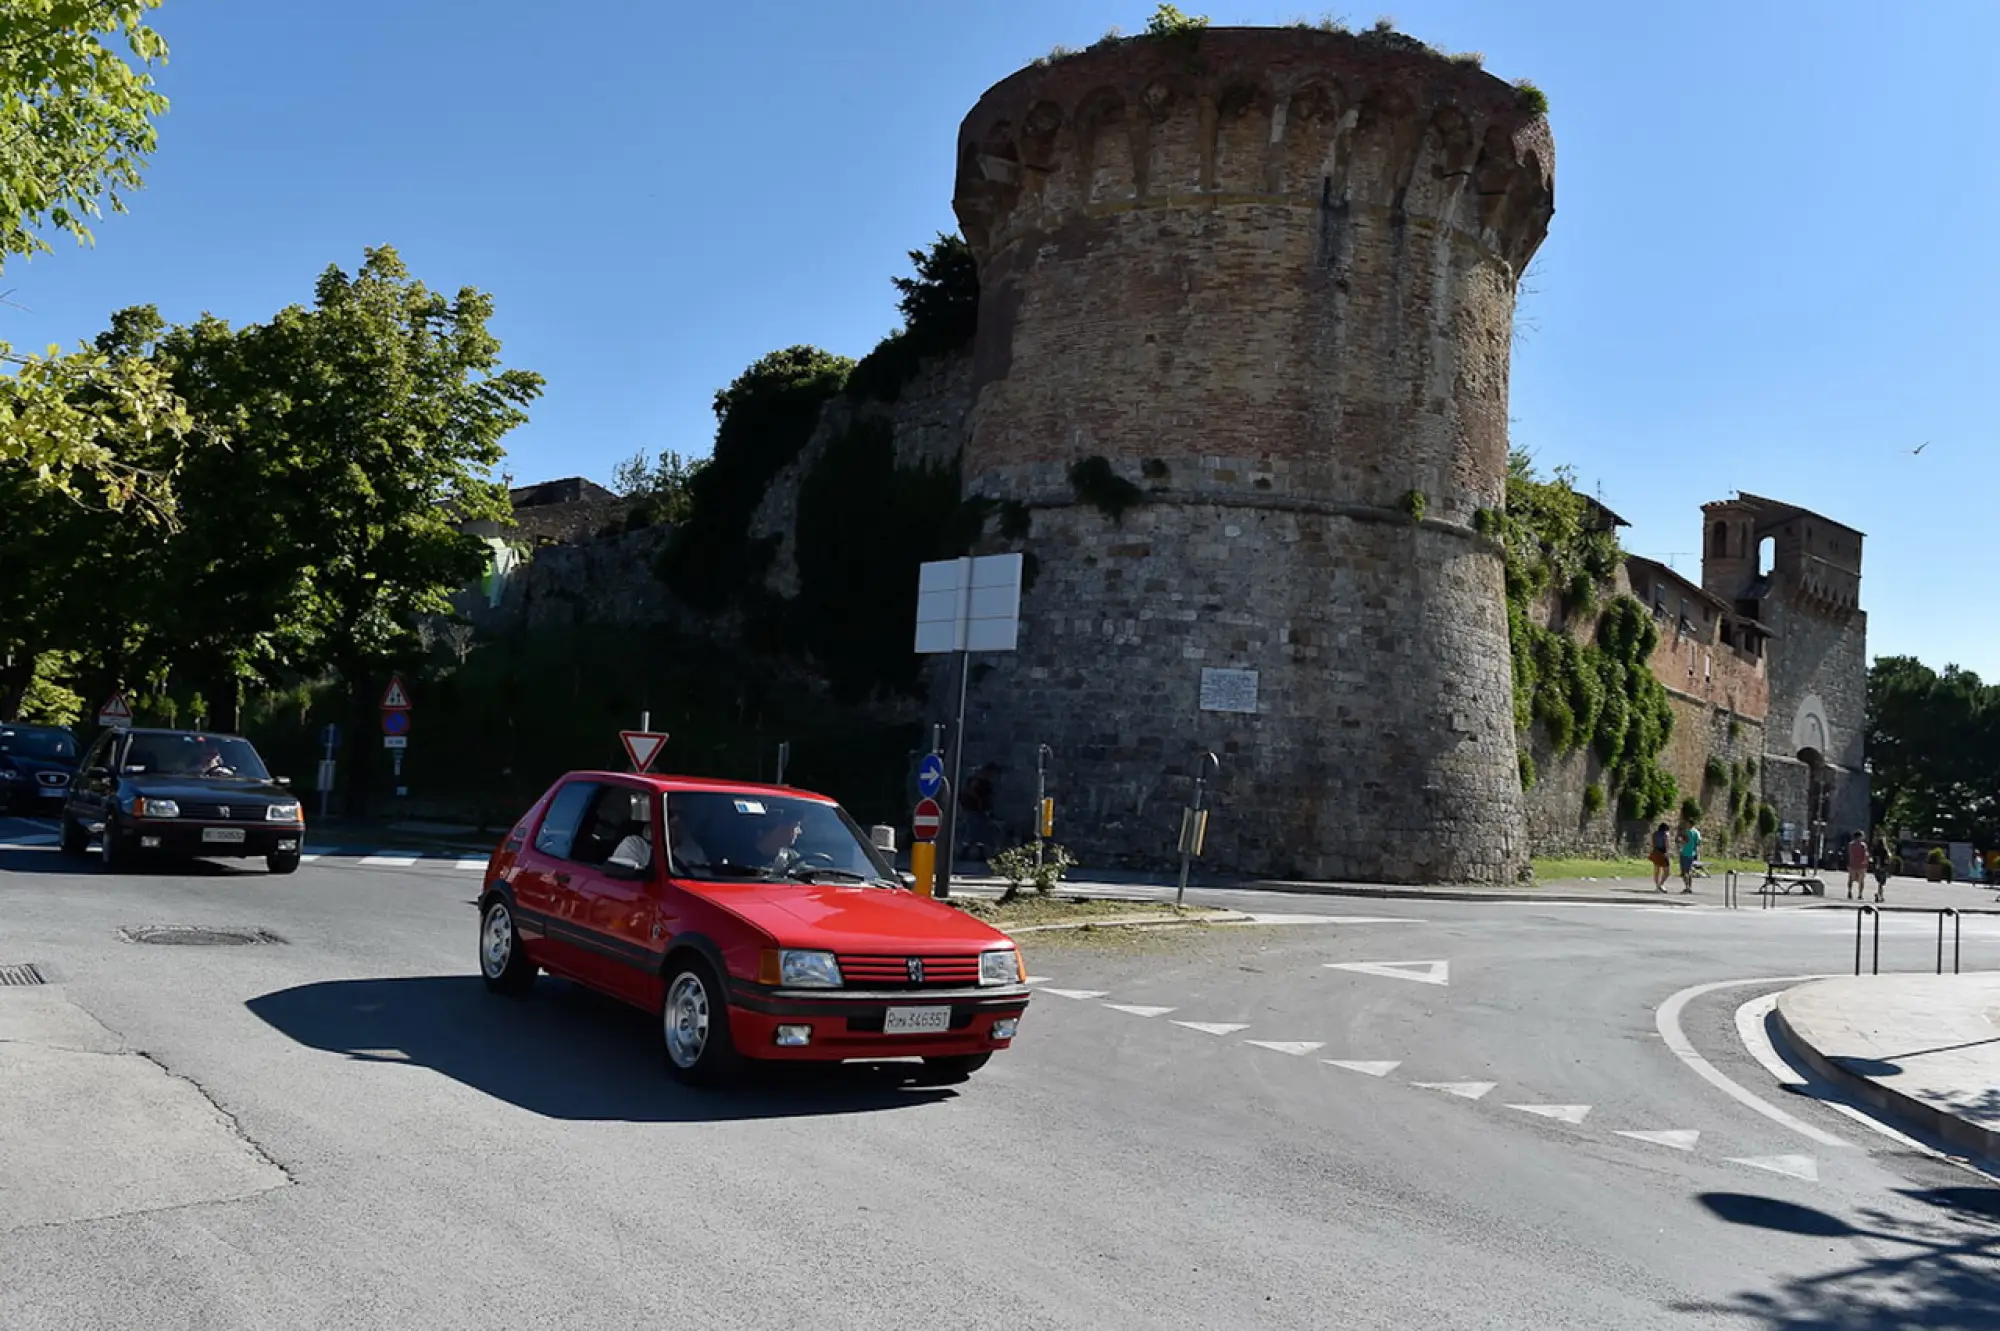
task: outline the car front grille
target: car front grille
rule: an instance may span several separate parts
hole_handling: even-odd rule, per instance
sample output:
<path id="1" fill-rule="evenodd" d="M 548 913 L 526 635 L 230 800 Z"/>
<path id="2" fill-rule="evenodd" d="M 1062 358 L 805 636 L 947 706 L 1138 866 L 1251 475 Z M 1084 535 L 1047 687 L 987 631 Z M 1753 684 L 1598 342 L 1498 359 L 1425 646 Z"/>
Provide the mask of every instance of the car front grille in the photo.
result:
<path id="1" fill-rule="evenodd" d="M 179 805 L 181 818 L 210 821 L 251 822 L 266 822 L 265 804 L 253 802 L 225 804 L 218 803 L 180 801 Z"/>
<path id="2" fill-rule="evenodd" d="M 909 989 L 977 986 L 979 979 L 979 959 L 977 955 L 930 955 L 840 954 L 837 959 L 844 982 L 848 987 L 874 989 Z M 912 962 L 921 966 L 921 979 L 912 979 Z"/>
<path id="3" fill-rule="evenodd" d="M 42 786 L 54 788 L 65 788 L 69 783 L 70 777 L 66 772 L 37 772 L 37 780 Z"/>

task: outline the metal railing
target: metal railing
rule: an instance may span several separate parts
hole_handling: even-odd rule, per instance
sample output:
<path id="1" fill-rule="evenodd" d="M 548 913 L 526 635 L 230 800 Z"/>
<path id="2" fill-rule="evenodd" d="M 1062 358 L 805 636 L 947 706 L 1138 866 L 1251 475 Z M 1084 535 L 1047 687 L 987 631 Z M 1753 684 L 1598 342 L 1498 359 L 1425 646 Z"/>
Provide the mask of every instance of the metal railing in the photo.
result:
<path id="1" fill-rule="evenodd" d="M 1945 923 L 1948 916 L 1952 922 L 1952 974 L 1961 974 L 1962 940 L 1962 913 L 1956 908 L 1942 908 L 1937 911 L 1937 930 L 1934 974 L 1943 975 Z M 1854 975 L 1861 975 L 1863 917 L 1873 917 L 1872 939 L 1873 943 L 1870 974 L 1879 975 L 1881 924 L 1882 911 L 1873 905 L 1863 904 L 1856 909 Z"/>
<path id="2" fill-rule="evenodd" d="M 1945 916 L 1951 916 L 1953 923 L 1953 974 L 1960 974 L 1961 912 L 1955 908 L 1943 908 L 1938 913 L 1937 950 L 1936 973 L 1942 975 Z"/>
<path id="3" fill-rule="evenodd" d="M 1856 912 L 1856 921 L 1854 975 L 1861 975 L 1862 924 L 1863 916 L 1872 917 L 1874 921 L 1873 936 L 1874 940 L 1872 974 L 1879 974 L 1881 912 L 1872 905 L 1863 904 Z"/>
<path id="4" fill-rule="evenodd" d="M 1739 873 L 1732 869 L 1725 871 L 1723 877 L 1724 899 L 1724 907 L 1728 909 L 1735 909 L 1740 908 L 1739 897 Z"/>

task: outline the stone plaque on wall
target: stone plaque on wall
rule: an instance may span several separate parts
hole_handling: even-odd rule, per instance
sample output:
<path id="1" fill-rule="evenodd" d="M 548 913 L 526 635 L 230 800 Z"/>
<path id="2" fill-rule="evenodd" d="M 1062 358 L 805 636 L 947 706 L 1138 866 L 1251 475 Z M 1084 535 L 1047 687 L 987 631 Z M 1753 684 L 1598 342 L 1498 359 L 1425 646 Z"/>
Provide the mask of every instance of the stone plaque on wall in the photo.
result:
<path id="1" fill-rule="evenodd" d="M 1203 711 L 1255 714 L 1258 710 L 1257 701 L 1259 676 L 1257 671 L 1248 669 L 1203 668 L 1201 672 L 1199 709 Z"/>

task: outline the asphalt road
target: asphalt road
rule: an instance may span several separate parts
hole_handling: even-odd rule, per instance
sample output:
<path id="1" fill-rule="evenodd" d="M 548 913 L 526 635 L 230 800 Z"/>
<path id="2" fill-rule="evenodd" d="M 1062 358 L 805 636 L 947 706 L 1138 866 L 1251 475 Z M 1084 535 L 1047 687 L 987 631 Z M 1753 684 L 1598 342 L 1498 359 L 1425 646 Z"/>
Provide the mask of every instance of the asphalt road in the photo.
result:
<path id="1" fill-rule="evenodd" d="M 1228 904 L 1347 920 L 1028 942 L 1038 993 L 1017 1046 L 961 1088 L 920 1088 L 892 1066 L 770 1079 L 724 1094 L 683 1091 L 662 1075 L 651 1020 L 547 979 L 518 1004 L 485 995 L 473 970 L 475 874 L 435 861 L 406 868 L 322 859 L 285 878 L 219 865 L 109 877 L 39 849 L 0 849 L 0 963 L 36 963 L 56 985 L 0 990 L 0 1068 L 29 1068 L 0 1090 L 0 1323 L 10 1327 L 891 1327 L 1128 1328 L 1989 1327 L 2000 1323 L 2000 1186 L 1873 1130 L 1813 1096 L 1787 1093 L 1738 1036 L 1737 1010 L 1797 977 L 1850 967 L 1852 922 L 1831 912 L 1393 902 L 1228 894 Z M 118 931 L 151 925 L 265 928 L 285 941 L 229 947 L 128 943 Z M 1893 916 L 1884 923 L 1884 968 L 1930 968 L 1930 922 Z M 1966 921 L 1967 967 L 2000 967 L 2000 921 Z M 33 1077 L 81 1078 L 73 1094 L 24 1093 Z M 1741 981 L 1681 999 L 1664 1029 L 1659 1010 L 1689 987 Z M 138 1050 L 114 1079 L 100 1061 Z"/>

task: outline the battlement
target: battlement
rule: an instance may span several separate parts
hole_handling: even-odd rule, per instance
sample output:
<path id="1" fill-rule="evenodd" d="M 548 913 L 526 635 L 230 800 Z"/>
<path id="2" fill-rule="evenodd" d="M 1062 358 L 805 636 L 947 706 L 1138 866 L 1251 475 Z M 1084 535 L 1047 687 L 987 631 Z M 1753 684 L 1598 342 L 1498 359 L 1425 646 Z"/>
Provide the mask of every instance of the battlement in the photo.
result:
<path id="1" fill-rule="evenodd" d="M 1209 28 L 1193 39 L 1137 37 L 1023 69 L 989 89 L 961 124 L 955 205 L 966 237 L 981 260 L 1031 235 L 1057 230 L 1067 217 L 1162 207 L 1219 207 L 1268 203 L 1379 210 L 1412 223 L 1448 228 L 1520 271 L 1541 243 L 1553 212 L 1553 143 L 1545 118 L 1526 108 L 1518 90 L 1494 76 L 1437 55 L 1348 34 L 1289 28 Z"/>

